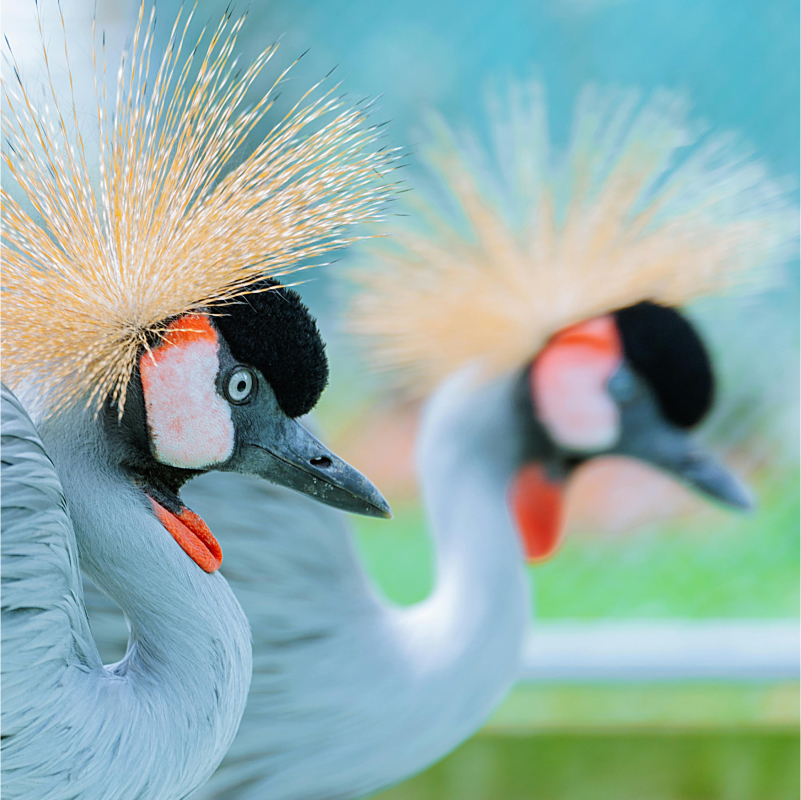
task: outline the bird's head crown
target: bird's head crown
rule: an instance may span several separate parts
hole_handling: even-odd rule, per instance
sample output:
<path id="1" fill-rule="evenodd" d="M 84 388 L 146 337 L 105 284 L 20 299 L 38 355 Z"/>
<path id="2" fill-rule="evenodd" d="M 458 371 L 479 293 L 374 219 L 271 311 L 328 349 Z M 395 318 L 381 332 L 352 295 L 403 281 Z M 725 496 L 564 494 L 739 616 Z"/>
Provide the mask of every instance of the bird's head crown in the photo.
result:
<path id="1" fill-rule="evenodd" d="M 426 184 L 410 196 L 408 223 L 371 250 L 368 269 L 355 271 L 356 292 L 350 327 L 365 340 L 377 369 L 389 371 L 413 394 L 423 394 L 469 361 L 482 360 L 489 374 L 517 368 L 530 361 L 553 336 L 575 324 L 645 302 L 676 307 L 706 295 L 769 283 L 797 237 L 797 215 L 786 187 L 768 177 L 766 168 L 729 135 L 710 135 L 698 124 L 687 122 L 686 101 L 662 90 L 644 102 L 636 93 L 588 88 L 581 95 L 574 113 L 572 139 L 562 153 L 551 143 L 542 87 L 532 83 L 510 86 L 508 101 L 493 100 L 489 110 L 492 148 L 483 147 L 477 134 L 457 136 L 440 121 L 435 123 Z M 625 316 L 624 327 L 644 317 L 633 311 Z"/>
<path id="2" fill-rule="evenodd" d="M 270 46 L 248 65 L 238 64 L 233 52 L 245 19 L 226 14 L 219 24 L 192 36 L 192 15 L 177 19 L 162 57 L 153 58 L 155 15 L 146 15 L 143 2 L 131 44 L 119 68 L 114 102 L 106 102 L 104 47 L 97 85 L 96 136 L 82 133 L 75 98 L 64 104 L 50 80 L 45 107 L 39 107 L 16 67 L 4 86 L 4 162 L 3 213 L 4 274 L 2 291 L 4 380 L 14 388 L 35 381 L 49 411 L 82 399 L 98 408 L 110 397 L 122 416 L 128 383 L 141 353 L 163 339 L 174 320 L 196 314 L 218 315 L 232 350 L 247 348 L 244 332 L 272 337 L 288 359 L 302 350 L 311 366 L 292 398 L 286 384 L 285 367 L 274 362 L 267 370 L 280 385 L 291 413 L 304 413 L 325 381 L 324 355 L 313 323 L 285 328 L 298 318 L 295 298 L 277 287 L 282 277 L 361 236 L 352 226 L 377 221 L 392 186 L 386 177 L 396 153 L 375 146 L 380 127 L 368 124 L 368 107 L 348 107 L 339 95 L 314 87 L 246 154 L 244 145 L 275 101 L 275 86 L 249 106 L 245 97 L 278 47 Z M 273 314 L 271 322 L 254 322 L 253 311 Z M 42 46 L 48 79 L 51 67 L 43 35 Z M 290 345 L 287 339 L 300 331 L 302 341 Z M 245 312 L 241 299 L 254 291 Z"/>

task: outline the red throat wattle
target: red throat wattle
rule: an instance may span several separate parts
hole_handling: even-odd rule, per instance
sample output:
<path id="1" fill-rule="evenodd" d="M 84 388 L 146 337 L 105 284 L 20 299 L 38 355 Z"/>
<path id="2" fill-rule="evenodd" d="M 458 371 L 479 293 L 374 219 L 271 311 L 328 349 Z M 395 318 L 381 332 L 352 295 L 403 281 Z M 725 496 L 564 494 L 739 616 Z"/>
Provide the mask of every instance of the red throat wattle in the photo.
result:
<path id="1" fill-rule="evenodd" d="M 518 471 L 513 480 L 510 490 L 510 506 L 518 528 L 528 560 L 534 562 L 544 561 L 553 555 L 561 542 L 563 527 L 563 483 L 549 479 L 543 466 L 539 464 L 528 464 Z"/>
<path id="2" fill-rule="evenodd" d="M 222 551 L 218 542 L 204 521 L 195 513 L 184 507 L 179 514 L 172 513 L 148 495 L 156 516 L 165 528 L 169 532 L 184 551 L 202 569 L 208 573 L 212 573 L 220 568 L 222 561 Z"/>
<path id="3" fill-rule="evenodd" d="M 607 315 L 594 318 L 562 330 L 553 337 L 534 360 L 529 375 L 534 412 L 553 440 L 561 446 L 578 451 L 603 450 L 619 436 L 619 411 L 606 389 L 606 383 L 623 361 L 622 344 L 613 316 Z M 553 555 L 561 542 L 564 525 L 564 481 L 550 480 L 542 464 L 532 463 L 523 467 L 514 478 L 510 491 L 510 502 L 529 561 L 542 561 Z"/>

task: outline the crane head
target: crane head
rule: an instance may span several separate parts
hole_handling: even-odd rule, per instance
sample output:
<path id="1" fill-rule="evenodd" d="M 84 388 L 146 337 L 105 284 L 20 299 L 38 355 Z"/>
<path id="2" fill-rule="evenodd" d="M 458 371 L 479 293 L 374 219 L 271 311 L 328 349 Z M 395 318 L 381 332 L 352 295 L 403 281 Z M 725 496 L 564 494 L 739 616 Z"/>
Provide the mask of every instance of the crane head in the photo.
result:
<path id="1" fill-rule="evenodd" d="M 121 449 L 121 460 L 152 502 L 154 513 L 190 555 L 208 572 L 220 566 L 219 546 L 201 519 L 182 505 L 177 493 L 184 482 L 200 473 L 215 470 L 253 474 L 295 490 L 342 510 L 386 518 L 392 515 L 386 500 L 368 479 L 325 447 L 297 420 L 315 405 L 327 383 L 328 369 L 324 346 L 315 322 L 296 293 L 267 280 L 243 300 L 172 320 L 159 340 L 140 354 L 121 421 L 109 410 L 106 424 L 117 428 L 113 438 Z"/>
<path id="2" fill-rule="evenodd" d="M 649 302 L 640 303 L 572 326 L 554 335 L 526 369 L 520 380 L 520 405 L 527 429 L 524 460 L 512 483 L 510 500 L 529 558 L 540 561 L 550 556 L 559 545 L 563 531 L 562 492 L 565 481 L 578 465 L 596 456 L 617 455 L 635 458 L 667 472 L 706 495 L 734 508 L 747 509 L 752 505 L 750 491 L 692 438 L 690 431 L 708 414 L 714 400 L 714 380 L 710 359 L 700 337 L 686 318 L 673 308 Z"/>

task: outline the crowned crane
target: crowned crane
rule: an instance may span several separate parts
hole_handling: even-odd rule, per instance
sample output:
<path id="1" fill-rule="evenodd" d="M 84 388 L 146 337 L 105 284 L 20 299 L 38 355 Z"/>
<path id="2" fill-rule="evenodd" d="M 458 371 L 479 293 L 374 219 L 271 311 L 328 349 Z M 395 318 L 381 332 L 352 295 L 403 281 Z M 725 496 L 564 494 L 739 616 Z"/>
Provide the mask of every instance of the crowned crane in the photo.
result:
<path id="1" fill-rule="evenodd" d="M 554 552 L 563 533 L 563 489 L 580 461 L 615 452 L 646 460 L 712 497 L 739 508 L 750 504 L 748 490 L 696 444 L 691 433 L 713 404 L 711 359 L 696 329 L 675 306 L 766 271 L 779 261 L 795 227 L 792 210 L 758 165 L 715 137 L 693 144 L 677 98 L 660 94 L 636 111 L 629 94 L 613 94 L 603 102 L 590 89 L 583 94 L 575 118 L 576 137 L 566 164 L 549 156 L 543 105 L 536 85 L 513 87 L 510 112 L 496 116 L 498 149 L 476 156 L 447 141 L 434 154 L 433 187 L 411 193 L 417 222 L 380 247 L 362 274 L 350 324 L 374 350 L 376 365 L 394 370 L 404 390 L 428 393 L 418 445 L 419 475 L 435 546 L 436 578 L 430 597 L 405 609 L 386 602 L 374 588 L 356 552 L 345 516 L 278 487 L 240 476 L 204 475 L 185 489 L 214 529 L 226 531 L 226 574 L 249 619 L 254 633 L 254 676 L 239 734 L 219 770 L 196 796 L 205 800 L 344 800 L 365 795 L 410 776 L 442 757 L 481 725 L 518 675 L 520 651 L 530 622 L 525 555 L 541 559 Z M 477 181 L 476 166 L 498 161 L 503 203 L 523 225 L 513 228 Z M 442 218 L 443 197 L 465 213 L 471 225 L 442 224 L 431 234 L 423 225 Z M 570 194 L 569 208 L 554 223 L 551 192 Z M 96 615 L 112 645 L 110 611 Z"/>
<path id="2" fill-rule="evenodd" d="M 33 213 L 3 187 L 3 368 L 10 389 L 2 389 L 2 797 L 34 800 L 184 798 L 209 778 L 230 746 L 245 706 L 252 669 L 250 630 L 243 610 L 219 570 L 222 548 L 204 520 L 184 504 L 179 489 L 191 477 L 213 470 L 254 474 L 342 509 L 387 517 L 388 505 L 367 479 L 324 447 L 296 421 L 317 402 L 328 375 L 323 343 L 313 319 L 295 292 L 281 285 L 276 276 L 345 242 L 343 228 L 377 219 L 389 185 L 378 178 L 392 158 L 376 151 L 363 112 L 337 108 L 339 102 L 327 96 L 294 109 L 246 159 L 238 155 L 241 142 L 270 106 L 269 96 L 242 113 L 236 108 L 275 47 L 239 73 L 230 57 L 244 20 L 223 19 L 203 51 L 199 41 L 183 59 L 189 22 L 177 27 L 157 69 L 149 73 L 154 21 L 141 9 L 130 56 L 120 68 L 116 108 L 110 118 L 99 99 L 100 191 L 95 192 L 84 140 L 60 111 L 53 91 L 51 112 L 36 107 L 20 76 L 6 90 L 4 169 Z M 123 610 L 131 627 L 125 659 L 104 667 L 89 627 L 82 591 L 81 569 Z M 326 123 L 309 134 L 305 127 L 324 115 Z M 239 165 L 224 171 L 233 155 Z"/>

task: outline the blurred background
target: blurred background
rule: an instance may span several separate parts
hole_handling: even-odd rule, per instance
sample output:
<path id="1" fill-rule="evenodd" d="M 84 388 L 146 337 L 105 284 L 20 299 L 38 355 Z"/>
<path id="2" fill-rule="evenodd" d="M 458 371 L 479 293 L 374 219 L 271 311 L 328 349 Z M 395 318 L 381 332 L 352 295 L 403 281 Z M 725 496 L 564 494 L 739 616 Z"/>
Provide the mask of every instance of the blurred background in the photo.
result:
<path id="1" fill-rule="evenodd" d="M 758 499 L 757 512 L 743 517 L 712 507 L 658 474 L 632 463 L 607 461 L 586 466 L 570 487 L 569 537 L 553 561 L 530 569 L 535 627 L 523 678 L 483 730 L 439 765 L 380 796 L 386 799 L 674 800 L 799 797 L 798 725 L 799 499 L 798 434 L 799 288 L 797 261 L 790 261 L 775 288 L 757 295 L 705 302 L 688 309 L 717 361 L 720 401 L 700 434 L 753 485 Z M 650 91 L 661 87 L 684 93 L 692 102 L 692 116 L 721 131 L 736 131 L 797 196 L 799 161 L 799 9 L 794 0 L 677 0 L 660 4 L 636 0 L 499 0 L 401 0 L 389 4 L 365 0 L 253 0 L 240 45 L 250 57 L 281 35 L 282 45 L 260 88 L 308 49 L 284 85 L 277 114 L 332 69 L 355 99 L 380 96 L 377 119 L 388 120 L 388 142 L 409 149 L 404 177 L 410 189 L 424 179 L 415 155 L 426 140 L 424 122 L 433 110 L 455 125 L 483 130 L 486 91 L 511 79 L 539 78 L 547 92 L 553 139 L 566 142 L 575 98 L 588 82 Z M 432 547 L 418 498 L 412 458 L 419 408 L 388 396 L 340 325 L 348 289 L 337 275 L 355 255 L 347 252 L 336 266 L 312 272 L 300 290 L 318 316 L 332 362 L 332 380 L 316 415 L 329 445 L 379 484 L 396 512 L 393 523 L 354 518 L 364 564 L 388 597 L 404 604 L 424 598 L 433 584 Z M 78 80 L 79 113 L 93 114 L 90 29 L 95 0 L 73 0 L 63 4 Z M 29 79 L 41 73 L 33 3 L 5 3 L 1 14 L 4 32 Z M 111 55 L 122 50 L 135 22 L 135 1 L 98 0 L 96 13 Z M 196 14 L 216 21 L 227 3 L 199 0 Z M 180 0 L 159 0 L 159 16 L 172 20 Z M 53 4 L 44 10 L 46 36 L 58 28 Z"/>

